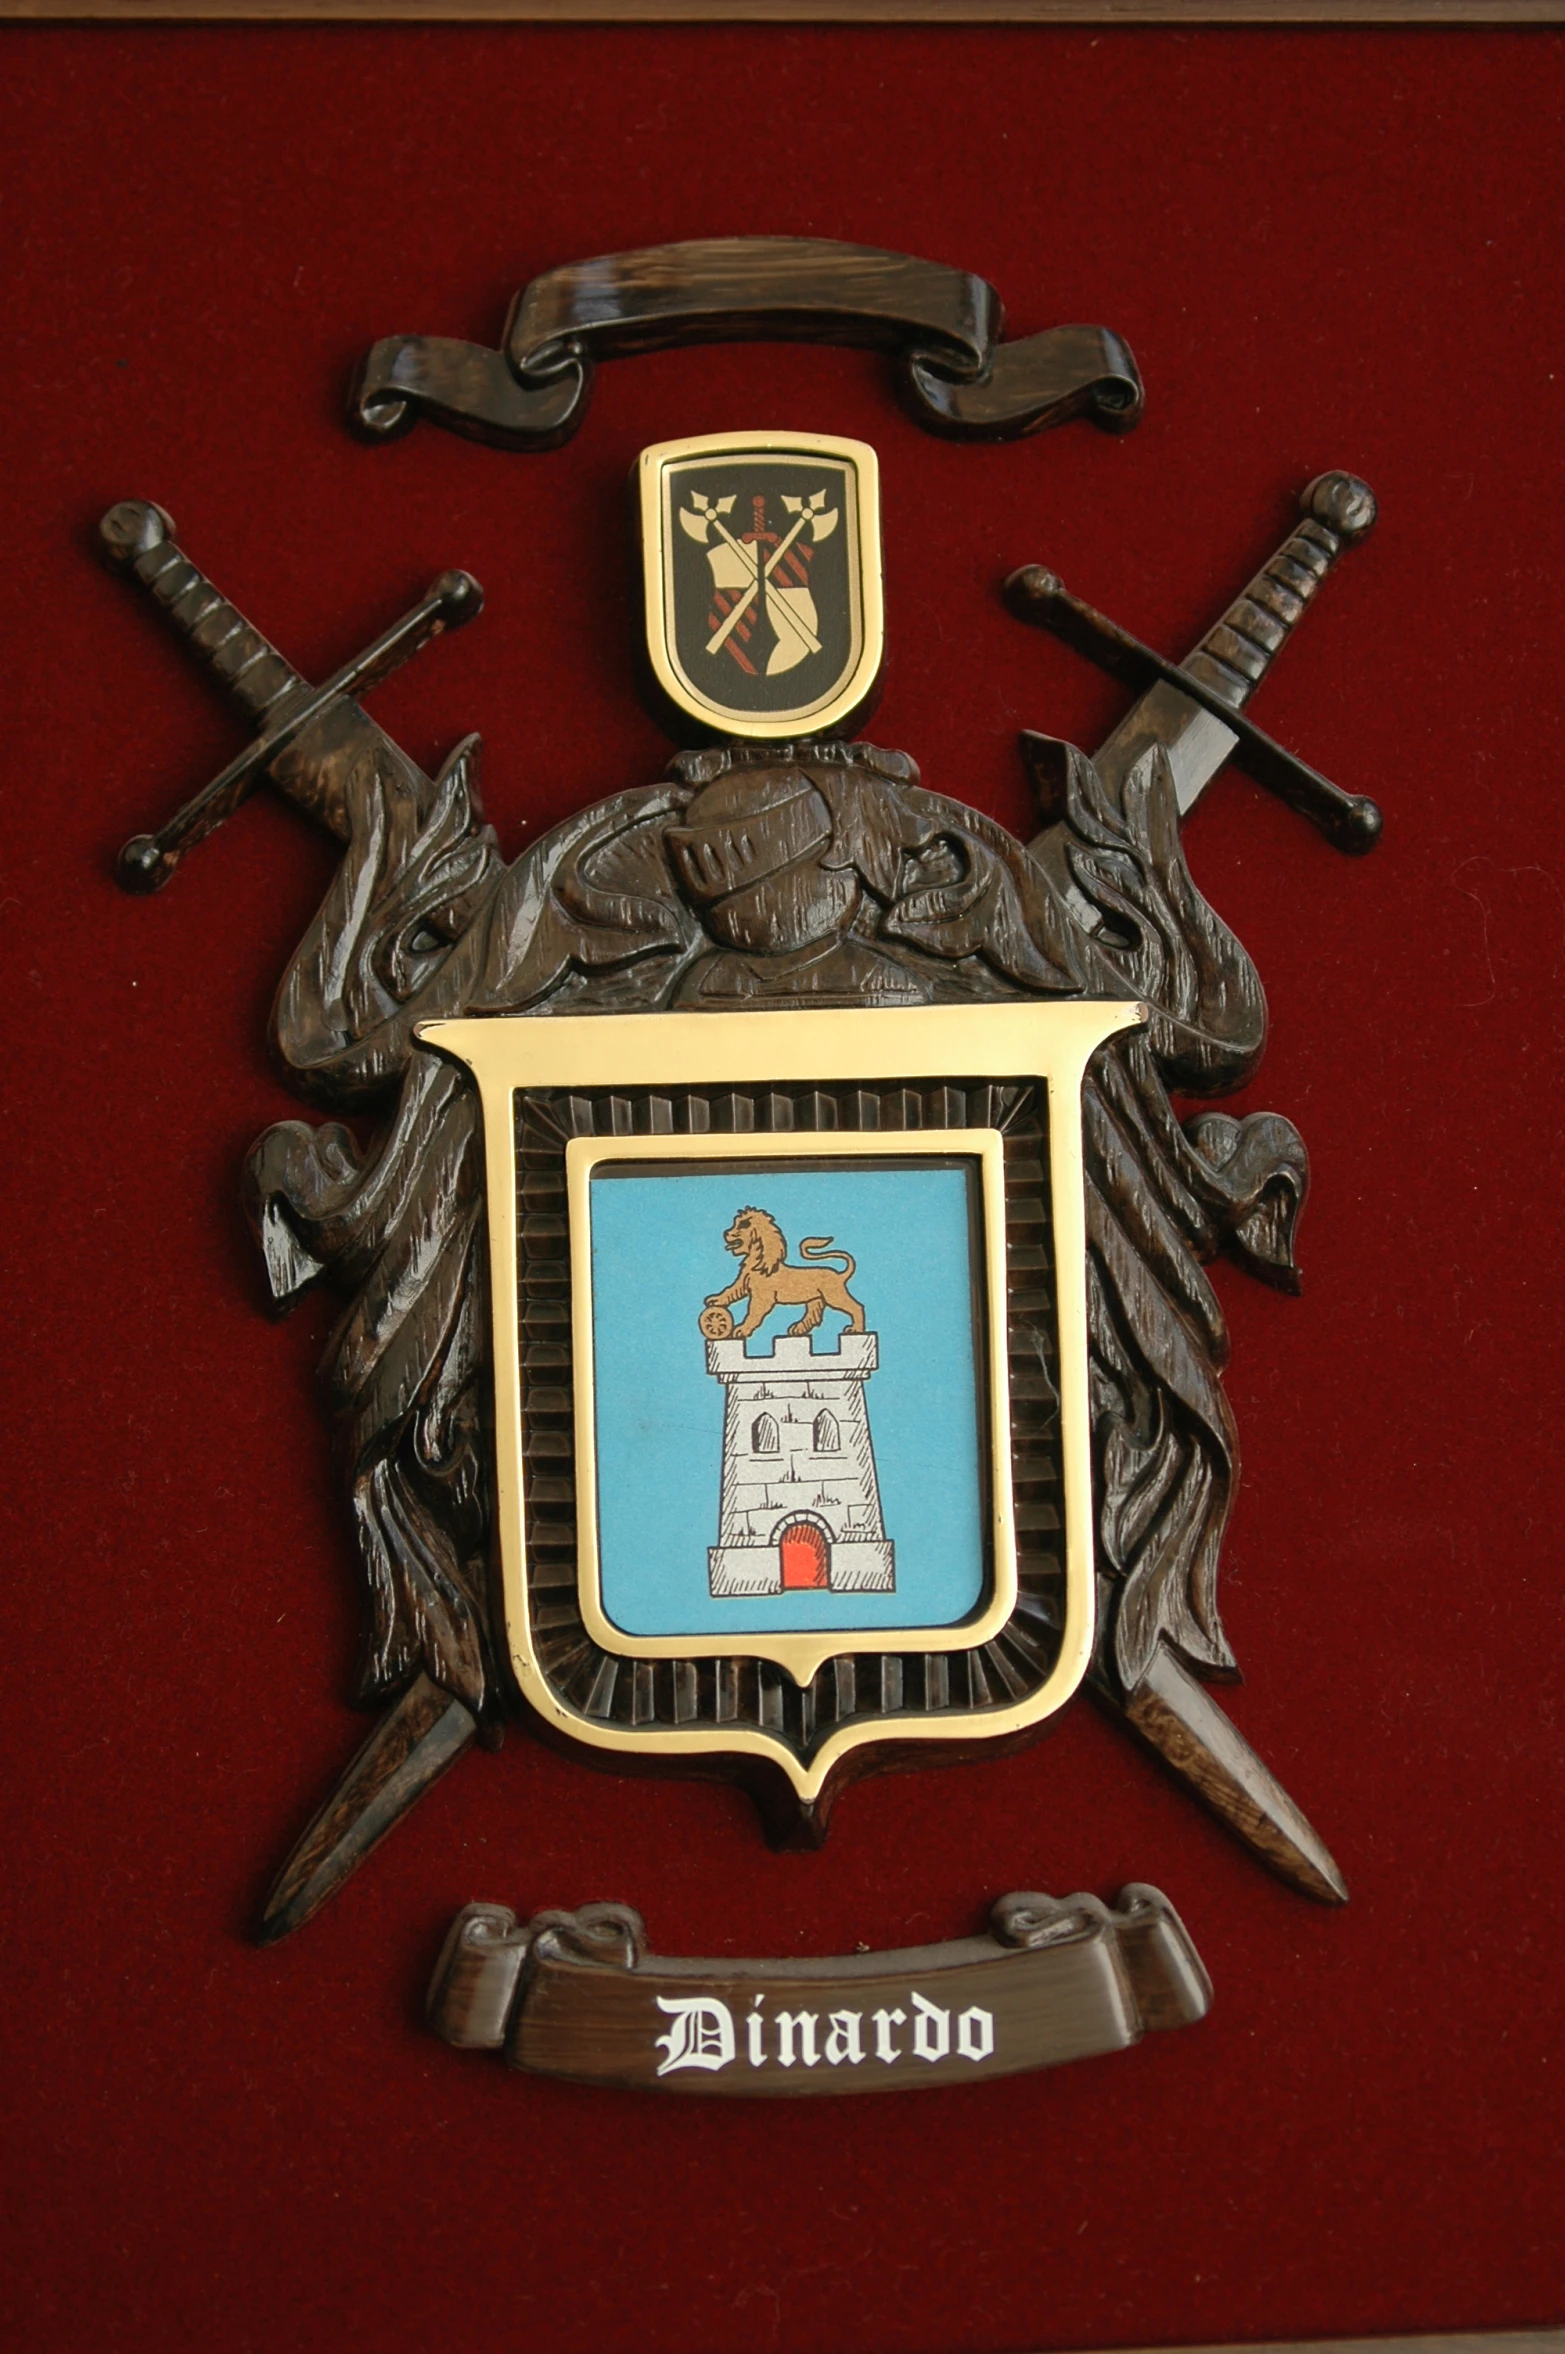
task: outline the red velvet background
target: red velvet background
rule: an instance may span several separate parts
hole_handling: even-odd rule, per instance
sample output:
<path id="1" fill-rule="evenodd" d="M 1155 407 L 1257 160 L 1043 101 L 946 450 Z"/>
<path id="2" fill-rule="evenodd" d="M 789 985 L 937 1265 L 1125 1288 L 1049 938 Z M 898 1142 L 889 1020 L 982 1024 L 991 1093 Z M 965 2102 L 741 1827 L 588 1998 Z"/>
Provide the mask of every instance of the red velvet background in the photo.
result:
<path id="1" fill-rule="evenodd" d="M 16 2349 L 508 2345 L 938 2354 L 1561 2320 L 1558 1403 L 1561 487 L 1559 34 L 459 29 L 10 32 L 2 116 L 10 206 L 5 903 L 10 1298 L 7 1466 L 7 2345 Z M 485 618 L 379 693 L 374 710 L 425 761 L 480 727 L 491 810 L 511 848 L 593 797 L 654 776 L 667 748 L 631 692 L 620 487 L 641 444 L 694 430 L 778 423 L 868 436 L 884 458 L 892 654 L 875 736 L 915 752 L 929 781 L 1026 828 L 1017 726 L 1099 740 L 1124 694 L 1002 613 L 997 580 L 1030 559 L 1177 655 L 1280 539 L 1301 483 L 1329 464 L 1361 470 L 1384 506 L 1262 691 L 1260 723 L 1387 810 L 1381 851 L 1353 864 L 1232 773 L 1190 828 L 1197 876 L 1258 957 L 1274 1010 L 1268 1063 L 1243 1102 L 1294 1115 L 1315 1163 L 1297 1304 L 1222 1274 L 1247 1472 L 1223 1589 L 1247 1683 L 1231 1711 L 1331 1841 L 1354 1892 L 1334 1915 L 1274 1883 L 1083 1702 L 1021 1758 L 861 1785 L 818 1856 L 774 1856 L 739 1794 L 591 1775 L 520 1736 L 460 1764 L 325 1916 L 274 1953 L 244 1931 L 278 1858 L 352 1748 L 356 1574 L 311 1383 L 326 1305 L 272 1327 L 235 1198 L 244 1145 L 288 1105 L 263 1050 L 269 992 L 329 873 L 330 850 L 278 804 L 252 806 L 151 904 L 119 896 L 106 857 L 238 748 L 240 728 L 147 610 L 90 560 L 96 515 L 131 492 L 167 503 L 191 552 L 306 672 L 323 676 L 451 562 L 485 581 Z M 1117 2058 L 971 2090 L 780 2109 L 601 2095 L 524 2079 L 428 2039 L 417 2006 L 442 1928 L 463 1900 L 635 1902 L 664 1951 L 813 1953 L 963 1934 L 1007 1887 L 1113 1890 L 1152 1877 L 1180 1904 L 1217 1981 L 1211 2020 Z M 1124 441 L 1077 426 L 1007 449 L 952 448 L 915 429 L 871 356 L 759 348 L 616 364 L 569 450 L 527 460 L 422 429 L 390 450 L 357 446 L 340 422 L 346 371 L 378 333 L 497 334 L 512 286 L 554 262 L 659 239 L 739 231 L 831 234 L 935 256 L 988 275 L 1021 333 L 1076 317 L 1112 322 L 1144 365 L 1147 419 Z"/>

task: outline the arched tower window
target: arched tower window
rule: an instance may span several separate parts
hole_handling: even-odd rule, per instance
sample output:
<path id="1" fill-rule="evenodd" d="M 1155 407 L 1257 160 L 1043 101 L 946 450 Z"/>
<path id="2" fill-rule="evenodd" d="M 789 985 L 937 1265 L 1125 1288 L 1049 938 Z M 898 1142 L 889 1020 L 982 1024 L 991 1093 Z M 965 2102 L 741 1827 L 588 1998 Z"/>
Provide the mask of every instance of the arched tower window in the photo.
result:
<path id="1" fill-rule="evenodd" d="M 768 1413 L 763 1413 L 753 1421 L 751 1437 L 751 1451 L 755 1454 L 778 1454 L 780 1450 L 779 1430 L 776 1420 Z"/>
<path id="2" fill-rule="evenodd" d="M 841 1441 L 838 1424 L 834 1415 L 828 1410 L 823 1409 L 815 1419 L 813 1430 L 813 1447 L 816 1452 L 840 1452 Z"/>

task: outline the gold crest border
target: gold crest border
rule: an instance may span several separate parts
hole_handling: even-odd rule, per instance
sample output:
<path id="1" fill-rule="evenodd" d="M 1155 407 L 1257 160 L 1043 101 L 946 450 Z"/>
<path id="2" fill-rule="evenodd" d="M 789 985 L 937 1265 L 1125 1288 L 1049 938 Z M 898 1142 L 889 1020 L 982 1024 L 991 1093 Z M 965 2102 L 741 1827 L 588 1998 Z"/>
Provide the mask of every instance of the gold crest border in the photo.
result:
<path id="1" fill-rule="evenodd" d="M 898 1716 L 895 1739 L 997 1739 L 1043 1722 L 1073 1695 L 1089 1663 L 1095 1631 L 1081 1087 L 1087 1061 L 1109 1037 L 1148 1018 L 1136 1002 L 1074 1000 L 977 1007 L 573 1016 L 497 1015 L 420 1024 L 418 1041 L 467 1067 L 478 1083 L 484 1131 L 496 1422 L 496 1509 L 507 1638 L 513 1670 L 526 1703 L 571 1739 L 596 1749 L 673 1755 L 753 1753 L 781 1767 L 805 1804 L 817 1797 L 834 1765 L 852 1748 L 894 1737 L 884 1721 L 850 1722 L 830 1735 L 806 1763 L 784 1742 L 754 1727 L 623 1727 L 589 1717 L 559 1698 L 536 1655 L 528 1595 L 516 1217 L 515 1093 L 522 1089 L 687 1086 L 707 1089 L 770 1083 L 926 1081 L 952 1077 L 1026 1081 L 1047 1087 L 1059 1369 L 1066 1606 L 1058 1658 L 1043 1686 L 1023 1700 L 984 1711 Z M 727 1153 L 768 1150 L 777 1139 L 747 1134 L 720 1138 Z M 948 1132 L 916 1131 L 925 1151 Z M 916 1149 L 913 1131 L 897 1133 L 903 1152 Z M 844 1649 L 840 1630 L 826 1657 Z"/>
<path id="2" fill-rule="evenodd" d="M 658 685 L 672 703 L 699 726 L 742 741 L 783 742 L 799 735 L 821 737 L 860 710 L 872 692 L 884 660 L 884 604 L 878 454 L 868 442 L 801 432 L 760 431 L 720 433 L 661 443 L 642 450 L 638 461 L 646 648 Z M 858 651 L 843 679 L 825 696 L 785 712 L 749 716 L 704 698 L 678 664 L 673 633 L 672 555 L 674 519 L 667 498 L 673 474 L 680 465 L 725 452 L 775 456 L 779 461 L 795 453 L 815 453 L 844 468 L 853 497 L 856 550 L 850 591 L 857 605 Z"/>
<path id="3" fill-rule="evenodd" d="M 1005 1193 L 1001 1131 L 991 1128 L 918 1131 L 854 1131 L 575 1138 L 566 1151 L 572 1282 L 579 1599 L 587 1632 L 602 1649 L 623 1657 L 682 1658 L 740 1656 L 770 1659 L 804 1687 L 825 1662 L 847 1650 L 952 1651 L 976 1648 L 999 1632 L 1016 1608 L 1017 1564 L 1010 1472 L 1010 1393 L 1006 1330 Z M 983 1293 L 986 1322 L 985 1388 L 990 1495 L 990 1599 L 965 1621 L 938 1626 L 658 1637 L 633 1637 L 615 1624 L 604 1609 L 598 1535 L 590 1182 L 594 1166 L 612 1160 L 770 1160 L 806 1158 L 906 1158 L 933 1153 L 979 1159 L 983 1217 Z"/>

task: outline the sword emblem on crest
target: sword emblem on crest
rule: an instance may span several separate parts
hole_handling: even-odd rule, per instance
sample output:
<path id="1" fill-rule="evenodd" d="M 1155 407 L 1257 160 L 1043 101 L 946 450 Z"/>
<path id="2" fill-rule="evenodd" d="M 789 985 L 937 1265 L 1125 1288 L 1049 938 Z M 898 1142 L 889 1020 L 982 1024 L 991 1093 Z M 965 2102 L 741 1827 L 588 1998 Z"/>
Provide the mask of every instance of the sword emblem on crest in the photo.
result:
<path id="1" fill-rule="evenodd" d="M 678 518 L 685 532 L 707 551 L 713 584 L 712 634 L 705 649 L 710 658 L 725 651 L 739 668 L 752 676 L 759 668 L 769 677 L 794 668 L 803 658 L 823 653 L 816 607 L 810 592 L 808 567 L 816 549 L 837 527 L 841 510 L 828 506 L 825 490 L 806 498 L 783 495 L 780 503 L 791 521 L 785 534 L 767 528 L 767 500 L 763 493 L 752 497 L 752 525 L 743 538 L 737 538 L 725 520 L 736 504 L 735 494 L 713 500 L 694 490 Z"/>

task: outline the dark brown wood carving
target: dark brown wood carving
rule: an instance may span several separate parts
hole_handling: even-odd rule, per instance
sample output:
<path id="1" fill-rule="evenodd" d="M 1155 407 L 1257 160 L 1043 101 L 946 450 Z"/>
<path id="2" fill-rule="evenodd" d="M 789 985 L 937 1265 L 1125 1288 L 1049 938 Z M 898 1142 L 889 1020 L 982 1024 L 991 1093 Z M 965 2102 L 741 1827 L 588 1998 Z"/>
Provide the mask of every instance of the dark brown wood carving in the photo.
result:
<path id="1" fill-rule="evenodd" d="M 799 1961 L 679 1959 L 648 1953 L 641 1916 L 627 1906 L 603 1903 L 537 1915 L 524 1925 L 502 1905 L 469 1904 L 453 1923 L 434 1973 L 426 2008 L 435 2032 L 458 2049 L 502 2049 L 517 2069 L 598 2084 L 745 2099 L 941 2088 L 1128 2048 L 1146 2032 L 1197 2023 L 1211 2006 L 1211 1983 L 1183 1924 L 1160 1890 L 1132 1883 L 1111 1909 L 1089 1895 L 1009 1894 L 993 1907 L 987 1934 L 944 1944 Z"/>
<path id="2" fill-rule="evenodd" d="M 1193 798 L 1187 736 L 1212 714 L 1160 681 L 1094 760 L 1050 738 L 1025 740 L 1045 825 L 1028 847 L 980 813 L 925 787 L 909 757 L 862 744 L 817 743 L 683 753 L 661 780 L 575 815 L 507 867 L 478 802 L 476 738 L 429 778 L 343 693 L 279 727 L 265 773 L 345 845 L 337 876 L 279 988 L 273 1044 L 297 1092 L 314 1107 L 380 1115 L 368 1146 L 335 1120 L 276 1125 L 249 1156 L 248 1206 L 279 1308 L 326 1281 L 345 1299 L 323 1374 L 340 1429 L 371 1608 L 359 1694 L 387 1715 L 283 1870 L 261 1932 L 277 1937 L 309 1916 L 436 1774 L 479 1734 L 496 1739 L 505 1703 L 491 1599 L 485 1244 L 477 1099 L 456 1067 L 416 1048 L 416 1025 L 455 1014 L 910 1005 L 1074 996 L 1145 1000 L 1152 1019 L 1099 1053 L 1085 1087 L 1091 1363 L 1100 1609 L 1092 1689 L 1264 1859 L 1318 1898 L 1347 1893 L 1326 1848 L 1202 1687 L 1238 1674 L 1217 1604 L 1217 1568 L 1235 1480 L 1234 1425 L 1219 1382 L 1228 1336 L 1204 1264 L 1222 1251 L 1263 1281 L 1291 1290 L 1308 1161 L 1296 1130 L 1277 1114 L 1177 1116 L 1171 1097 L 1218 1097 L 1249 1079 L 1265 1045 L 1265 1001 L 1251 959 L 1194 885 L 1180 845 L 1181 802 Z M 1012 1698 L 1047 1668 L 1058 1613 L 1050 1455 L 1052 1340 L 1038 1280 L 1049 1246 L 1038 1174 L 1039 1110 L 1025 1088 L 976 1106 L 957 1073 L 947 1089 L 830 1098 L 757 1089 L 704 1107 L 709 1123 L 745 1135 L 808 1127 L 1000 1125 L 1013 1184 L 1009 1350 L 1019 1389 L 1013 1441 L 1023 1518 L 1022 1600 L 1001 1637 L 974 1654 L 831 1660 L 802 1692 L 755 1663 L 616 1663 L 594 1649 L 576 1617 L 559 1170 L 566 1137 L 607 1127 L 653 1132 L 673 1115 L 658 1097 L 530 1099 L 521 1110 L 535 1560 L 556 1679 L 578 1705 L 650 1722 L 763 1721 L 804 1750 L 823 1726 L 870 1715 L 886 1727 L 875 1762 L 893 1760 L 898 1709 L 938 1707 L 957 1679 L 968 1709 Z M 1302 523 L 1190 661 L 1236 711 L 1364 515 L 1339 475 L 1311 486 Z M 119 508 L 110 545 L 224 675 L 239 641 L 272 653 L 172 543 Z M 698 848 L 743 818 L 758 882 L 723 892 Z M 821 1837 L 831 1792 L 806 1816 L 774 1786 L 761 1792 L 774 1838 Z"/>
<path id="3" fill-rule="evenodd" d="M 502 350 L 436 337 L 399 335 L 378 340 L 361 366 L 349 409 L 355 425 L 371 439 L 394 439 L 423 417 L 490 445 L 522 450 L 549 450 L 571 437 L 585 416 L 599 359 L 719 341 L 798 340 L 886 350 L 899 355 L 908 409 L 926 429 L 959 439 L 1013 439 L 1085 414 L 1111 432 L 1129 430 L 1142 414 L 1143 392 L 1133 356 L 1118 334 L 1101 326 L 1063 325 L 1015 343 L 1003 343 L 1004 310 L 992 286 L 968 272 L 905 255 L 823 239 L 735 238 L 647 248 L 564 266 L 535 279 L 515 297 Z"/>

